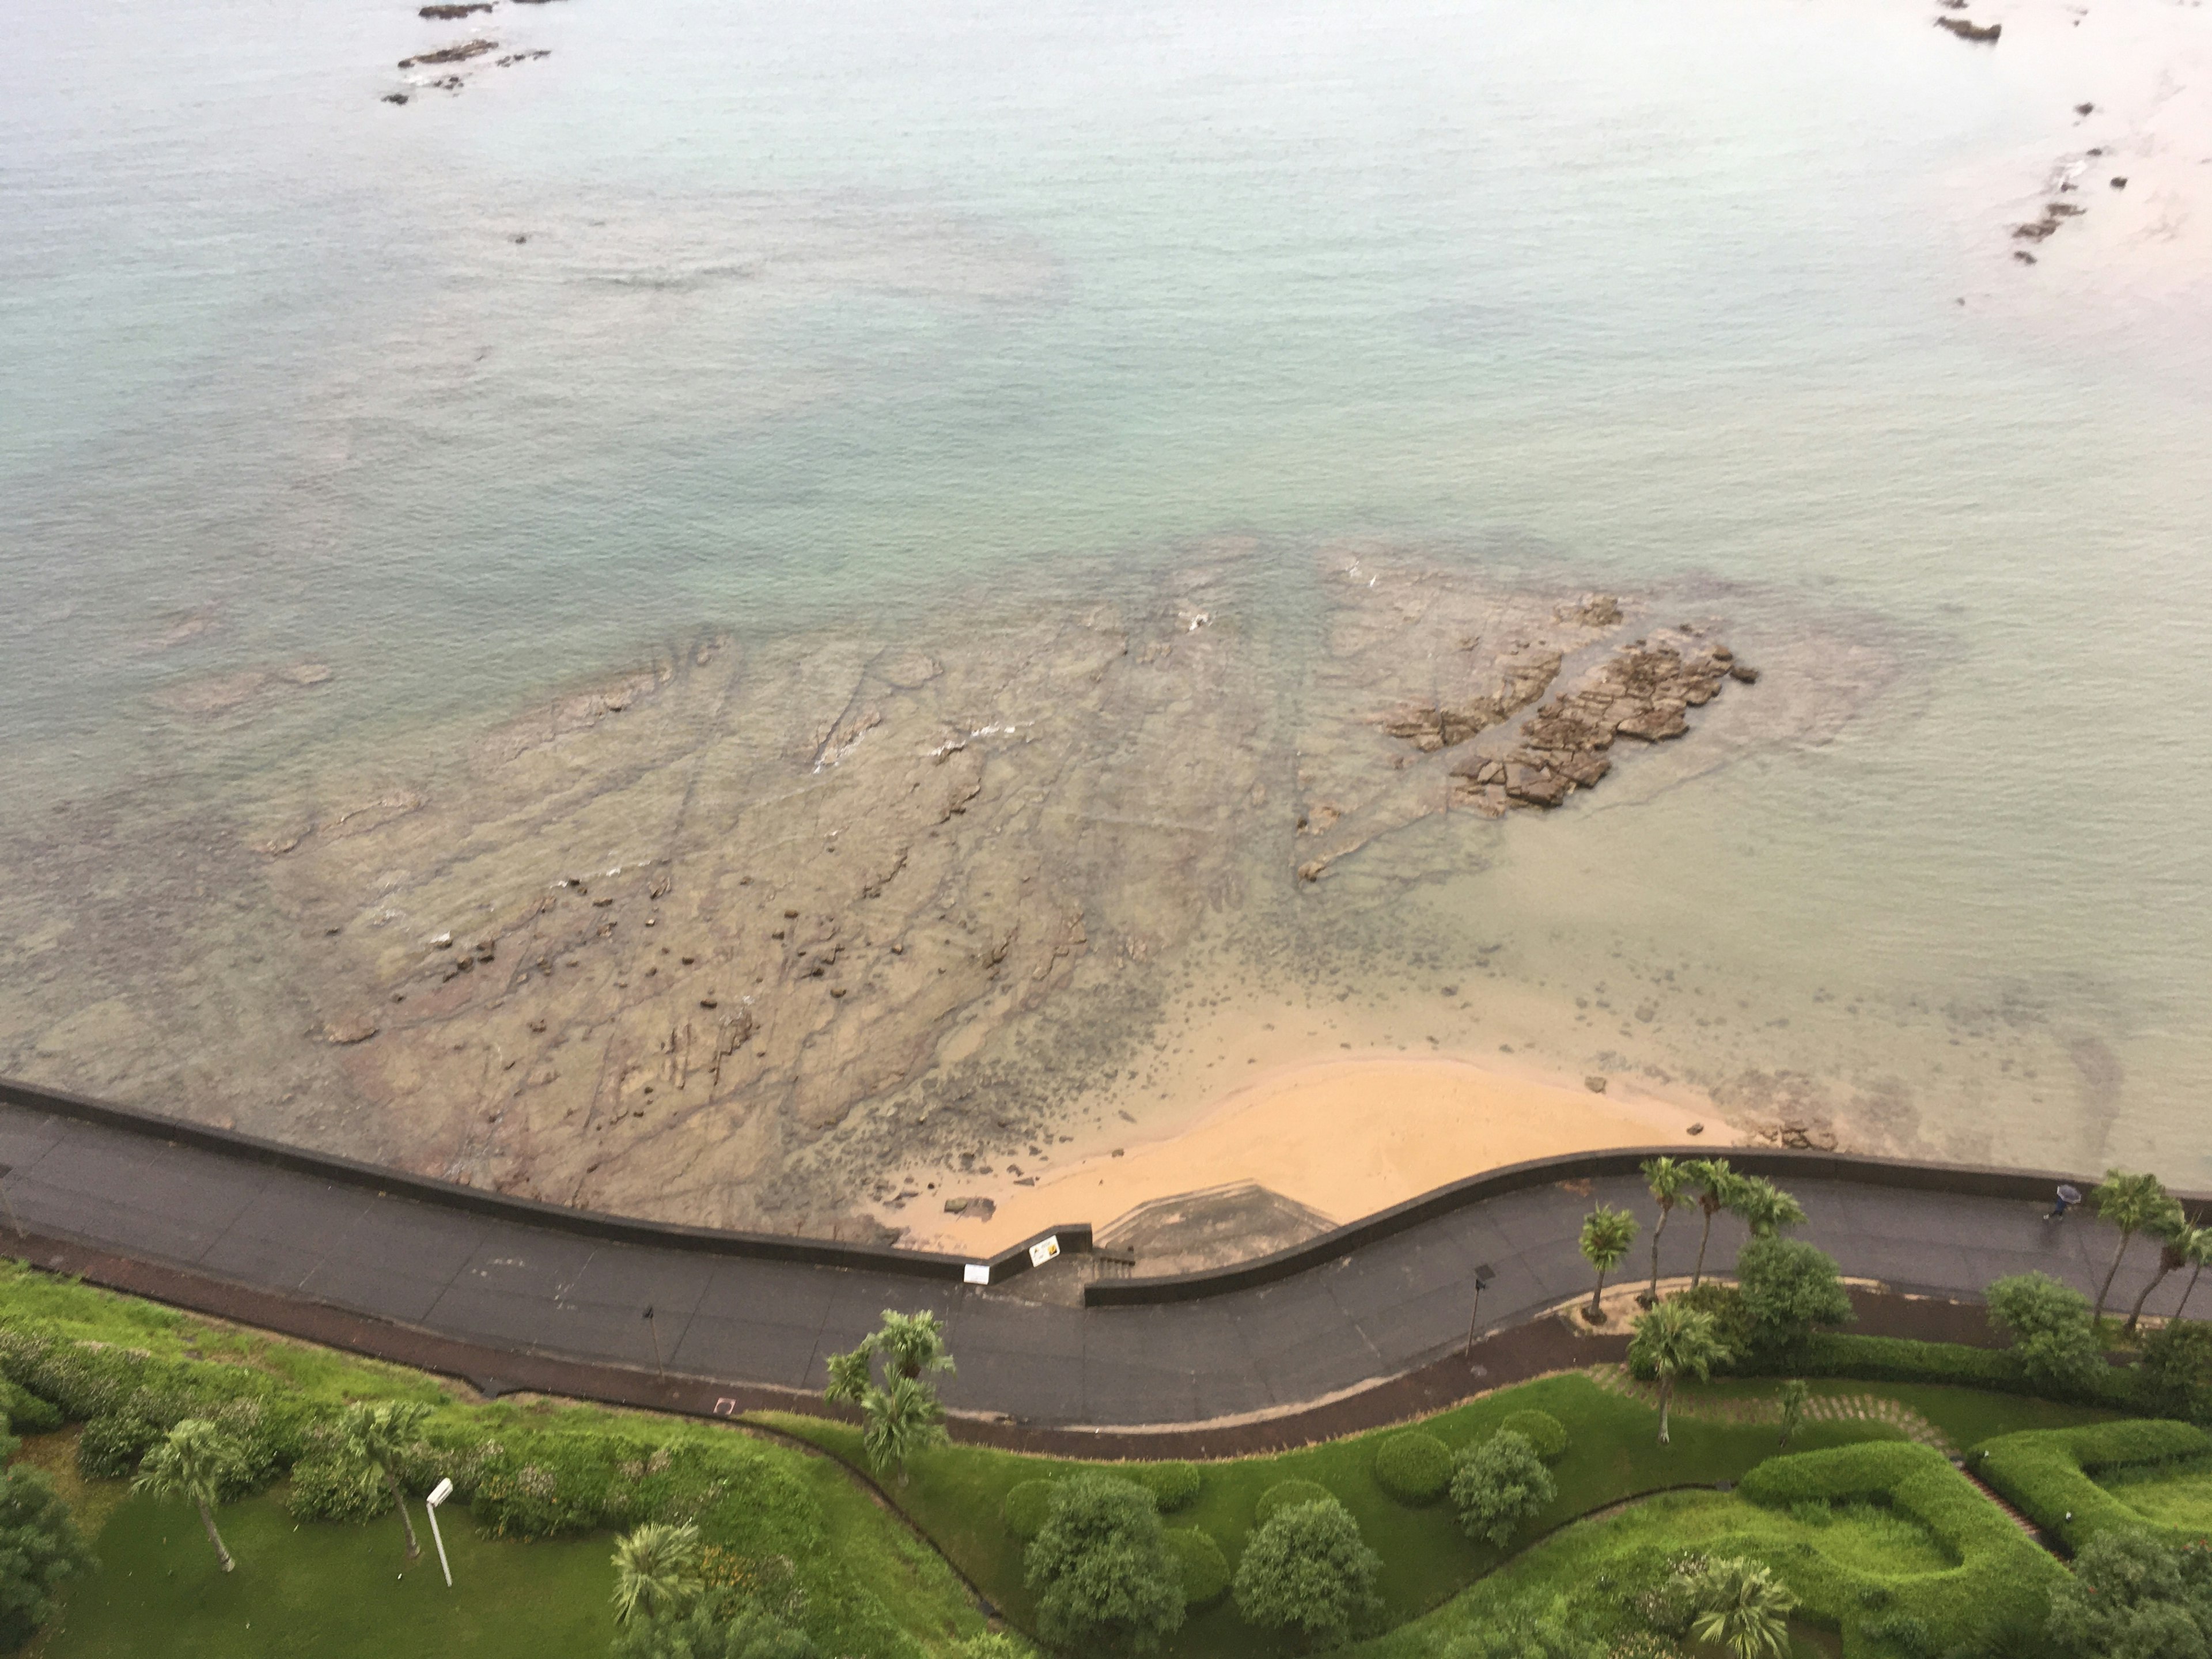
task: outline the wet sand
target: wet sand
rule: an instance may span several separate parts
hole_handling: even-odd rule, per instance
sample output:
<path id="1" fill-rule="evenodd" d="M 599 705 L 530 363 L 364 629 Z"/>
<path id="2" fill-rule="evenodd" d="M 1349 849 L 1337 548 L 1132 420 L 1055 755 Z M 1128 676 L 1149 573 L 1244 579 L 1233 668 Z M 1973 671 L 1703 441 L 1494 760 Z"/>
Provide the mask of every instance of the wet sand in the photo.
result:
<path id="1" fill-rule="evenodd" d="M 1086 1220 L 1101 1229 L 1139 1205 L 1173 1195 L 1248 1180 L 1343 1224 L 1453 1181 L 1519 1162 L 1571 1152 L 1657 1144 L 1726 1147 L 1745 1138 L 1711 1110 L 1627 1082 L 1608 1080 L 1602 1094 L 1581 1081 L 1459 1057 L 1367 1054 L 1273 1067 L 1231 1092 L 1200 1121 L 1180 1133 L 1094 1155 L 1029 1188 L 988 1182 L 996 1209 L 988 1220 L 948 1214 L 937 1242 L 948 1248 L 992 1252 L 1053 1225 Z"/>

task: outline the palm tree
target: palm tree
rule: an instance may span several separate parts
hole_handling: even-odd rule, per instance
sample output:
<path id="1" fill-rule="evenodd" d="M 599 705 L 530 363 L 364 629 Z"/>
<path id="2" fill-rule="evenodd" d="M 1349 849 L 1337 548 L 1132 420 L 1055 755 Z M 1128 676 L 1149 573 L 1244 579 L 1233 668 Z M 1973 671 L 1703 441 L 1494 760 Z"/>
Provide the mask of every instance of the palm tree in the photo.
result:
<path id="1" fill-rule="evenodd" d="M 1687 1164 L 1669 1156 L 1661 1156 L 1644 1161 L 1640 1169 L 1650 1195 L 1658 1206 L 1658 1216 L 1650 1238 L 1651 1255 L 1650 1285 L 1643 1299 L 1645 1307 L 1656 1304 L 1660 1269 L 1660 1238 L 1673 1208 L 1680 1201 L 1691 1180 Z"/>
<path id="2" fill-rule="evenodd" d="M 1596 1271 L 1596 1281 L 1585 1317 L 1591 1325 L 1602 1322 L 1601 1303 L 1605 1275 L 1624 1259 L 1633 1243 L 1638 1228 L 1635 1218 L 1625 1209 L 1613 1209 L 1601 1201 L 1583 1221 L 1579 1241 L 1581 1252 Z"/>
<path id="3" fill-rule="evenodd" d="M 408 1449 L 415 1443 L 431 1409 L 428 1404 L 416 1401 L 386 1401 L 374 1404 L 349 1402 L 337 1426 L 338 1450 L 345 1460 L 380 1477 L 402 1518 L 406 1543 L 405 1559 L 410 1561 L 420 1557 L 419 1542 L 412 1527 L 411 1516 L 398 1482 L 398 1471 Z"/>
<path id="4" fill-rule="evenodd" d="M 1801 1204 L 1795 1198 L 1763 1177 L 1741 1176 L 1726 1200 L 1726 1206 L 1745 1222 L 1753 1237 L 1769 1238 L 1804 1224 L 1808 1218 Z"/>
<path id="5" fill-rule="evenodd" d="M 2191 1268 L 2191 1275 L 2173 1317 L 2178 1321 L 2182 1318 L 2203 1267 L 2212 1261 L 2212 1226 L 2200 1225 L 2190 1228 L 2181 1242 Z"/>
<path id="6" fill-rule="evenodd" d="M 2101 1319 L 2102 1311 L 2129 1244 L 2136 1233 L 2160 1219 L 2174 1203 L 2155 1176 L 2148 1173 L 2132 1174 L 2109 1168 L 2105 1181 L 2092 1191 L 2090 1201 L 2100 1218 L 2120 1231 L 2119 1243 L 2093 1310 L 2093 1323 Z"/>
<path id="7" fill-rule="evenodd" d="M 235 1563 L 216 1527 L 212 1507 L 220 1501 L 222 1487 L 240 1466 L 240 1456 L 233 1438 L 217 1424 L 202 1418 L 181 1420 L 145 1454 L 131 1490 L 161 1500 L 181 1500 L 195 1504 L 224 1573 L 234 1571 Z"/>
<path id="8" fill-rule="evenodd" d="M 1740 1558 L 1711 1561 L 1698 1578 L 1699 1610 L 1692 1625 L 1692 1634 L 1698 1642 L 1723 1647 L 1735 1659 L 1780 1659 L 1790 1650 L 1787 1617 L 1797 1604 L 1796 1597 L 1762 1565 Z"/>
<path id="9" fill-rule="evenodd" d="M 1659 1444 L 1670 1444 L 1669 1413 L 1673 1393 L 1679 1378 L 1687 1375 L 1707 1380 L 1712 1367 L 1728 1357 L 1713 1316 L 1676 1300 L 1668 1300 L 1646 1310 L 1636 1320 L 1630 1354 L 1631 1365 L 1638 1370 L 1649 1370 L 1657 1379 L 1660 1398 Z"/>
<path id="10" fill-rule="evenodd" d="M 944 1412 L 933 1390 L 917 1378 L 894 1376 L 888 1388 L 869 1387 L 861 1403 L 864 1451 L 878 1475 L 895 1468 L 901 1486 L 908 1484 L 908 1460 L 918 1451 L 945 1443 L 948 1437 L 943 1425 Z"/>
<path id="11" fill-rule="evenodd" d="M 1809 1398 L 1809 1388 L 1803 1380 L 1791 1380 L 1784 1383 L 1779 1395 L 1780 1421 L 1779 1449 L 1786 1450 L 1790 1442 L 1802 1427 Z"/>
<path id="12" fill-rule="evenodd" d="M 869 1338 L 848 1352 L 830 1354 L 827 1362 L 829 1381 L 823 1395 L 827 1403 L 859 1403 L 872 1383 L 872 1358 L 873 1337 Z"/>
<path id="13" fill-rule="evenodd" d="M 2179 1202 L 2171 1202 L 2171 1208 L 2146 1225 L 2146 1230 L 2160 1243 L 2158 1270 L 2134 1303 L 2124 1329 L 2130 1337 L 2136 1332 L 2142 1310 L 2153 1291 L 2171 1273 L 2191 1263 L 2188 1240 L 2200 1230 L 2190 1226 Z"/>
<path id="14" fill-rule="evenodd" d="M 696 1525 L 656 1522 L 641 1525 L 618 1540 L 611 1559 L 617 1573 L 613 1601 L 618 1621 L 626 1624 L 641 1614 L 649 1618 L 665 1612 L 679 1612 L 696 1597 L 702 1587 L 699 1571 L 700 1539 Z"/>
<path id="15" fill-rule="evenodd" d="M 927 1310 L 904 1316 L 891 1310 L 884 1310 L 880 1329 L 868 1340 L 882 1352 L 888 1366 L 896 1375 L 910 1380 L 919 1378 L 925 1370 L 952 1371 L 957 1368 L 945 1344 L 944 1325 L 936 1313 Z"/>
<path id="16" fill-rule="evenodd" d="M 1741 1179 L 1723 1158 L 1693 1159 L 1686 1165 L 1689 1184 L 1695 1190 L 1698 1205 L 1703 1214 L 1703 1231 L 1691 1288 L 1694 1291 L 1701 1282 L 1703 1267 L 1714 1217 L 1728 1206 Z"/>

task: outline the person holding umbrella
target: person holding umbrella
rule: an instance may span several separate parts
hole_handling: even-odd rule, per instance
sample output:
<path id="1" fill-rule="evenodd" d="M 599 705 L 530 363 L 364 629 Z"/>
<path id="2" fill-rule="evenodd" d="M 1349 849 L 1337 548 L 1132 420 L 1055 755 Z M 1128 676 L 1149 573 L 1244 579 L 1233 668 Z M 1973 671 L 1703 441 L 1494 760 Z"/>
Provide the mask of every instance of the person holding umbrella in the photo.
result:
<path id="1" fill-rule="evenodd" d="M 2069 1208 L 2081 1201 L 2082 1195 L 2075 1187 L 2067 1183 L 2061 1183 L 2057 1187 L 2054 1207 L 2041 1218 L 2046 1223 L 2063 1218 Z"/>

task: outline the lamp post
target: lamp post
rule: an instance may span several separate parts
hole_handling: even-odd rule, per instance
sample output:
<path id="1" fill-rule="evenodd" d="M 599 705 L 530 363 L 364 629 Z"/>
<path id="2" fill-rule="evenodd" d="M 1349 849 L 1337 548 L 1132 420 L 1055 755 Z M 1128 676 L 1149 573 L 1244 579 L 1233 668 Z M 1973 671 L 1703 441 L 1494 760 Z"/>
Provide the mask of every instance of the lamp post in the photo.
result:
<path id="1" fill-rule="evenodd" d="M 1480 1294 L 1492 1280 L 1495 1270 L 1487 1263 L 1477 1266 L 1474 1273 L 1475 1291 L 1466 1347 L 1466 1356 L 1471 1362 L 1479 1318 Z"/>
<path id="2" fill-rule="evenodd" d="M 654 1354 L 657 1374 L 665 1375 L 665 1367 L 658 1340 L 654 1305 L 648 1304 L 643 1310 L 642 1318 L 647 1325 Z"/>
<path id="3" fill-rule="evenodd" d="M 452 1588 L 453 1581 L 449 1565 L 437 1518 L 437 1510 L 452 1494 L 453 1488 L 452 1480 L 448 1478 L 441 1480 L 427 1498 L 426 1507 L 447 1587 Z"/>

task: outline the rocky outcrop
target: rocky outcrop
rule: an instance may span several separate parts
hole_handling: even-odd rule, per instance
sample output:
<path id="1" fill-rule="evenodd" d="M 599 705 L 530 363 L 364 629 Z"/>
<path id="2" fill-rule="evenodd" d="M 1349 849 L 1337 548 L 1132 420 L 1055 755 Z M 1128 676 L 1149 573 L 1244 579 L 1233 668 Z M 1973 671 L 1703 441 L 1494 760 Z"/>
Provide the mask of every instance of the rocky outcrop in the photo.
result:
<path id="1" fill-rule="evenodd" d="M 2001 37 L 2003 27 L 2000 24 L 1979 26 L 1963 17 L 1948 16 L 1934 19 L 1936 25 L 1969 42 L 1995 44 Z"/>
<path id="2" fill-rule="evenodd" d="M 486 39 L 477 39 L 399 60 L 398 67 L 403 70 L 426 65 L 435 65 L 463 62 L 496 51 L 498 42 Z"/>

